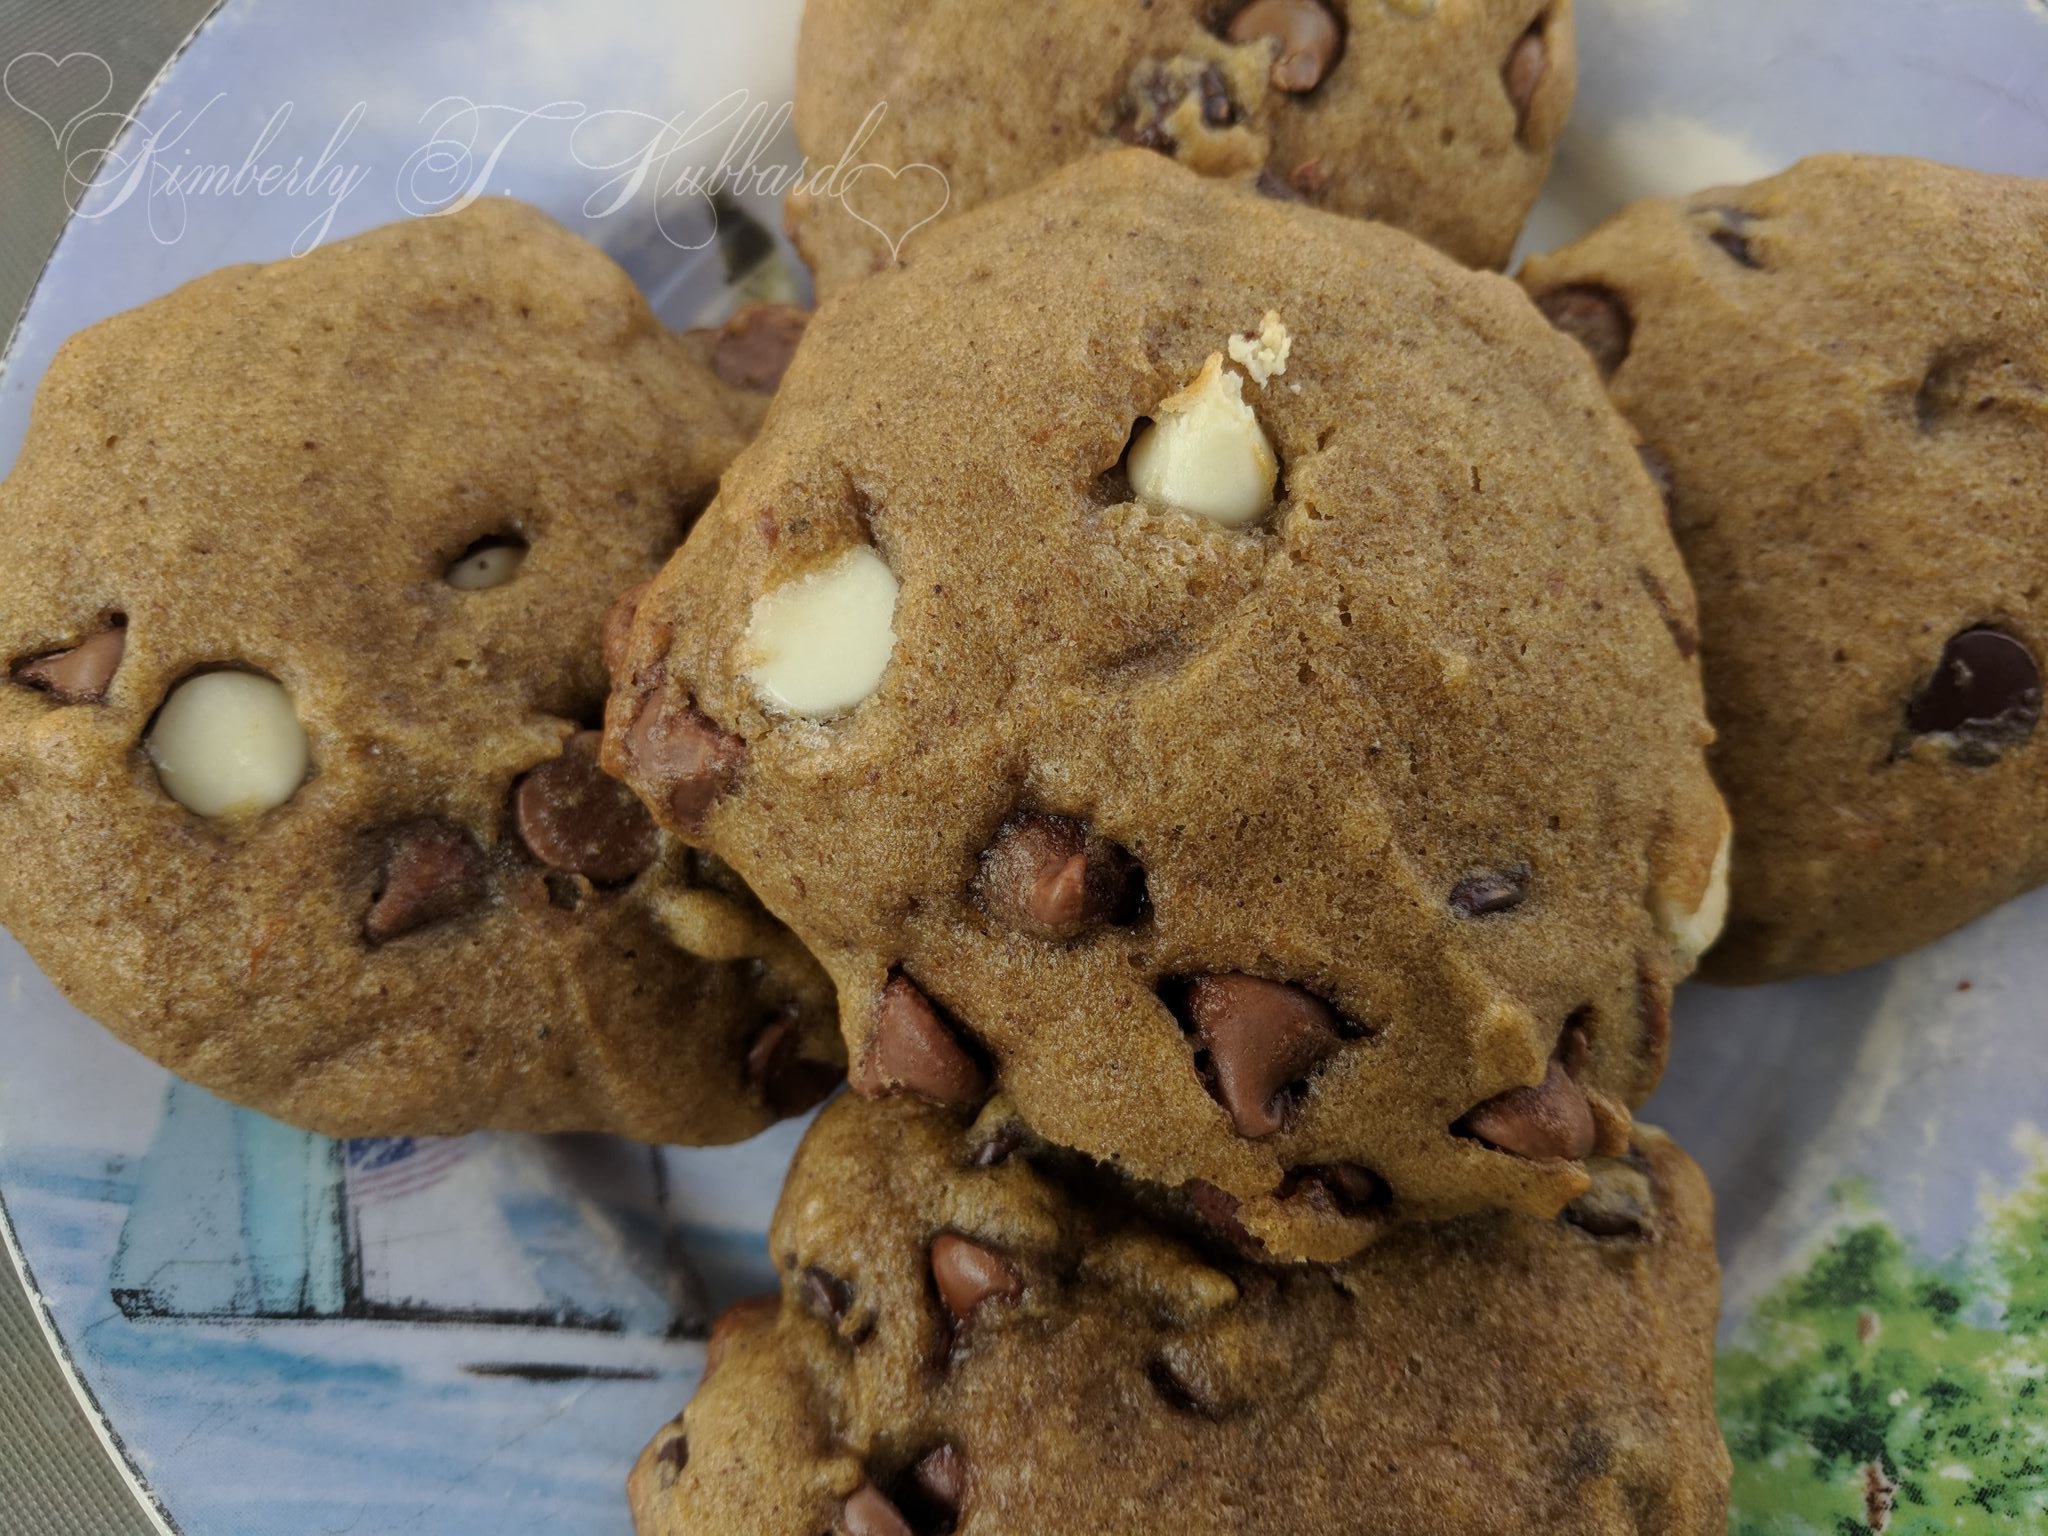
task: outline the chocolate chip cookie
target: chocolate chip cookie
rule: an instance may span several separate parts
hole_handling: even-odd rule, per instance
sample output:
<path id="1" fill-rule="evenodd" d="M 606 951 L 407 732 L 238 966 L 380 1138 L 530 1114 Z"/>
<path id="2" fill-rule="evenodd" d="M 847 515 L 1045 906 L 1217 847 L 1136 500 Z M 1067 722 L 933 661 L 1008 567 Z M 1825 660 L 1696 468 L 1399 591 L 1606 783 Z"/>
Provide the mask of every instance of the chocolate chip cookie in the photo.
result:
<path id="1" fill-rule="evenodd" d="M 1512 1531 L 1577 1536 L 1721 1536 L 1730 1470 L 1712 1411 L 1712 1342 L 1718 1286 L 1705 1183 L 1684 1153 L 1657 1132 L 1639 1128 L 1624 1155 L 1596 1160 L 1592 1188 L 1555 1220 L 1495 1213 L 1405 1232 L 1337 1269 L 1253 1265 L 1200 1228 L 1146 1215 L 1113 1176 L 1019 1140 L 997 1104 L 974 1125 L 929 1107 L 842 1099 L 826 1110 L 800 1149 L 770 1235 L 783 1292 L 738 1306 L 718 1322 L 697 1397 L 645 1450 L 628 1485 L 639 1536 L 884 1536 L 1287 1532 L 1299 1536 L 1379 1531 L 1486 1536 Z"/>
<path id="2" fill-rule="evenodd" d="M 485 201 L 458 215 L 392 226 L 289 262 L 224 270 L 72 338 L 48 370 L 23 451 L 0 502 L 0 919 L 76 1004 L 179 1074 L 282 1118 L 337 1134 L 592 1126 L 686 1142 L 736 1139 L 823 1095 L 843 1060 L 827 981 L 723 864 L 677 845 L 598 764 L 601 621 L 615 592 L 655 570 L 712 492 L 756 405 L 735 395 L 678 338 L 665 334 L 619 268 L 533 210 Z"/>
<path id="3" fill-rule="evenodd" d="M 821 959 L 837 984 L 857 1090 L 969 1104 L 1000 1083 L 1039 1133 L 1163 1184 L 1213 1186 L 1276 1254 L 1340 1258 L 1395 1222 L 1503 1205 L 1548 1216 L 1586 1188 L 1585 1157 L 1618 1151 L 1664 1060 L 1670 991 L 1716 929 L 1725 814 L 1707 773 L 1689 587 L 1636 447 L 1575 352 L 1504 278 L 1468 272 L 1397 231 L 1270 200 L 1134 149 L 1082 160 L 1037 189 L 935 230 L 919 262 L 854 286 L 815 318 L 762 436 L 738 459 L 690 540 L 642 596 L 616 661 L 605 756 L 670 829 L 728 861 Z M 1336 1208 L 1303 1194 L 1311 1170 L 1333 1169 L 1377 1196 Z"/>
<path id="4" fill-rule="evenodd" d="M 880 266 L 919 257 L 927 224 L 1029 186 L 1082 155 L 1128 142 L 1151 148 L 1207 174 L 1253 180 L 1271 195 L 1399 225 L 1471 265 L 1501 266 L 1543 184 L 1575 90 L 1571 0 L 1144 0 L 1072 0 L 996 11 L 976 0 L 808 0 L 799 45 L 794 129 L 816 174 L 789 199 L 790 228 L 825 294 Z"/>
<path id="5" fill-rule="evenodd" d="M 1721 735 L 1712 761 L 1737 823 L 1728 932 L 1707 963 L 1716 979 L 1754 981 L 1851 968 L 1914 948 L 2048 879 L 2048 744 L 2038 731 L 2048 615 L 2048 185 L 1899 159 L 1827 155 L 1764 182 L 1639 204 L 1569 249 L 1530 263 L 1524 280 L 1556 322 L 1581 339 L 1668 478 L 1672 521 L 1698 589 L 1709 706 Z"/>

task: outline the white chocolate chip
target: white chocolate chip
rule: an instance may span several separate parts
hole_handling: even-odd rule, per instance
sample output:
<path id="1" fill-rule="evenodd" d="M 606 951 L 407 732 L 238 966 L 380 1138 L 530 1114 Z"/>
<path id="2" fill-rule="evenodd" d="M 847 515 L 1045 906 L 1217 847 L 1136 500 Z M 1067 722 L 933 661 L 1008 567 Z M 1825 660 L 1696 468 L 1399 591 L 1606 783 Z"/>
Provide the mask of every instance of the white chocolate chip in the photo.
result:
<path id="1" fill-rule="evenodd" d="M 224 670 L 193 676 L 173 689 L 158 714 L 145 744 L 167 794 L 186 808 L 204 817 L 255 814 L 288 801 L 306 777 L 310 757 L 307 738 L 284 688 L 269 677 Z"/>
<path id="2" fill-rule="evenodd" d="M 849 710 L 876 691 L 893 650 L 898 582 L 874 550 L 862 544 L 849 549 L 833 563 L 763 594 L 754 602 L 743 648 L 743 662 L 748 679 L 767 703 L 786 712 L 823 718 Z"/>
<path id="3" fill-rule="evenodd" d="M 500 586 L 510 581 L 517 572 L 527 553 L 526 545 L 514 542 L 491 542 L 472 547 L 446 569 L 445 579 L 449 586 L 465 591 L 480 590 Z"/>
<path id="4" fill-rule="evenodd" d="M 1660 890 L 1657 897 L 1658 917 L 1682 963 L 1689 967 L 1716 941 L 1724 925 L 1729 905 L 1729 867 L 1733 828 L 1725 828 L 1714 857 L 1705 889 L 1690 910 L 1678 903 L 1668 891 Z"/>
<path id="5" fill-rule="evenodd" d="M 1272 445 L 1242 395 L 1242 379 L 1223 370 L 1221 354 L 1211 354 L 1192 383 L 1157 406 L 1153 420 L 1135 439 L 1128 454 L 1131 487 L 1141 500 L 1178 508 L 1230 527 L 1246 525 L 1272 509 L 1279 465 Z"/>
<path id="6" fill-rule="evenodd" d="M 1257 337 L 1234 335 L 1227 341 L 1230 358 L 1244 369 L 1256 385 L 1263 387 L 1275 376 L 1284 374 L 1293 339 L 1277 312 L 1269 309 L 1263 317 Z"/>

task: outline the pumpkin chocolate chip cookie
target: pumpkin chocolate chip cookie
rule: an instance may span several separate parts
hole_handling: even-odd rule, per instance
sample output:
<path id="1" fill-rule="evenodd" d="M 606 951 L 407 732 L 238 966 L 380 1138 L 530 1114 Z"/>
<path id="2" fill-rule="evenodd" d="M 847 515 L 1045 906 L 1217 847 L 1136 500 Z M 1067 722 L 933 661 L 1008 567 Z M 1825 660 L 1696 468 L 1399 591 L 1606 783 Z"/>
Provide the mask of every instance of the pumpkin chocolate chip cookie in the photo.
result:
<path id="1" fill-rule="evenodd" d="M 0 503 L 0 918 L 76 1004 L 168 1067 L 238 1101 L 334 1134 L 596 1127 L 685 1142 L 737 1139 L 827 1092 L 842 1060 L 827 981 L 726 867 L 661 833 L 630 792 L 598 769 L 599 629 L 612 595 L 657 568 L 716 486 L 750 410 L 651 315 L 619 268 L 533 210 L 487 200 L 458 215 L 389 227 L 293 261 L 224 270 L 71 339 L 48 371 L 23 451 Z"/>
<path id="2" fill-rule="evenodd" d="M 1728 933 L 1707 962 L 1716 979 L 1757 981 L 1858 967 L 1928 942 L 2048 878 L 2048 743 L 2039 732 L 2048 607 L 2048 184 L 1881 157 L 1825 156 L 1764 182 L 1639 204 L 1570 248 L 1530 263 L 1524 278 L 1542 308 L 1588 347 L 1612 394 L 1667 472 L 1672 521 L 1699 592 L 1702 659 L 1719 740 L 1712 761 L 1737 820 Z"/>
<path id="3" fill-rule="evenodd" d="M 999 1084 L 1038 1133 L 1162 1185 L 1212 1190 L 1275 1255 L 1341 1258 L 1396 1222 L 1504 1205 L 1548 1216 L 1585 1189 L 1587 1155 L 1618 1151 L 1664 1060 L 1670 990 L 1716 931 L 1725 815 L 1707 774 L 1688 585 L 1634 444 L 1577 355 L 1503 278 L 1466 271 L 1399 232 L 1267 199 L 1137 150 L 1099 156 L 934 233 L 919 262 L 855 287 L 815 318 L 770 420 L 676 559 L 635 600 L 615 658 L 604 758 L 670 829 L 728 861 L 821 959 L 838 986 L 856 1090 L 970 1104 Z M 1318 1198 L 1330 1188 L 1381 1190 L 1372 1201 Z"/>
<path id="4" fill-rule="evenodd" d="M 1712 1356 L 1717 1284 L 1705 1180 L 1660 1133 L 1639 1128 L 1623 1155 L 1594 1162 L 1592 1188 L 1555 1220 L 1496 1213 L 1402 1233 L 1337 1269 L 1266 1267 L 1132 1204 L 1117 1177 L 1019 1138 L 996 1104 L 975 1123 L 926 1106 L 843 1099 L 826 1110 L 800 1149 L 770 1234 L 782 1294 L 741 1304 L 718 1322 L 695 1400 L 647 1446 L 628 1484 L 639 1536 L 940 1536 L 1034 1536 L 1038 1533 L 1348 1536 L 1361 1530 L 1483 1536 L 1509 1531 L 1578 1536 L 1718 1536 L 1726 1530 L 1729 1465 L 1713 1415 Z"/>
<path id="5" fill-rule="evenodd" d="M 1085 153 L 1139 143 L 1210 175 L 1253 177 L 1270 194 L 1399 225 L 1471 265 L 1502 265 L 1542 185 L 1571 104 L 1575 79 L 1571 0 L 1253 0 L 1218 5 L 1210 0 L 1072 0 L 996 11 L 976 0 L 808 0 L 799 46 L 794 128 L 810 162 L 840 171 L 791 197 L 790 227 L 824 294 L 922 247 L 924 224 L 1023 189 Z"/>

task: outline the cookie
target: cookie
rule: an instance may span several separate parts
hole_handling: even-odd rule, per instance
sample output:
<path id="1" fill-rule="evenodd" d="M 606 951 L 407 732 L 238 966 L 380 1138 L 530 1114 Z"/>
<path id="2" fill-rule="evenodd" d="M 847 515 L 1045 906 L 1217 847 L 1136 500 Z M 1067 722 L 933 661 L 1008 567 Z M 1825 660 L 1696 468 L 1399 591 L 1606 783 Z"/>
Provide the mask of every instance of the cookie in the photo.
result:
<path id="1" fill-rule="evenodd" d="M 0 504 L 0 919 L 71 999 L 146 1054 L 224 1096 L 335 1135 L 600 1127 L 668 1141 L 734 1140 L 823 1095 L 842 1060 L 827 981 L 725 867 L 661 834 L 629 792 L 598 770 L 599 628 L 614 593 L 657 569 L 716 485 L 758 403 L 727 388 L 687 345 L 663 331 L 619 268 L 532 209 L 487 200 L 458 215 L 392 226 L 288 262 L 222 271 L 72 338 L 51 365 Z"/>
<path id="2" fill-rule="evenodd" d="M 1759 981 L 1861 966 L 1924 944 L 2048 878 L 2048 743 L 2038 729 L 2048 624 L 2048 314 L 2048 184 L 1882 157 L 1824 156 L 1757 184 L 1638 204 L 1570 248 L 1530 263 L 1524 278 L 1540 304 L 1582 341 L 1668 478 L 1672 522 L 1698 589 L 1708 705 L 1721 735 L 1712 759 L 1737 825 L 1728 931 L 1707 962 L 1716 980 Z"/>
<path id="3" fill-rule="evenodd" d="M 1521 1530 L 1571 1536 L 1718 1536 L 1726 1530 L 1729 1465 L 1713 1415 L 1712 1349 L 1718 1285 L 1706 1186 L 1697 1168 L 1662 1134 L 1639 1128 L 1625 1156 L 1595 1161 L 1593 1187 L 1556 1220 L 1496 1213 L 1404 1232 L 1338 1269 L 1251 1266 L 1198 1231 L 1149 1219 L 1103 1171 L 1015 1140 L 997 1105 L 974 1126 L 932 1107 L 842 1099 L 826 1109 L 800 1149 L 770 1234 L 782 1295 L 740 1304 L 717 1323 L 697 1397 L 644 1451 L 628 1485 L 639 1536 L 882 1536 L 1291 1532 L 1291 1536 L 1348 1536 L 1362 1530 L 1482 1536 Z"/>
<path id="4" fill-rule="evenodd" d="M 995 12 L 974 0 L 808 0 L 799 43 L 794 128 L 814 173 L 788 200 L 790 230 L 825 294 L 881 266 L 920 257 L 928 223 L 1026 188 L 1079 156 L 1131 142 L 1155 149 L 1205 173 L 1254 181 L 1272 195 L 1395 224 L 1471 265 L 1502 266 L 1543 183 L 1572 101 L 1576 73 L 1571 0 L 1269 0 L 1217 5 L 1198 0 L 1112 5 L 1079 0 Z"/>
<path id="5" fill-rule="evenodd" d="M 855 286 L 816 317 L 769 420 L 686 545 L 638 601 L 608 708 L 606 761 L 673 831 L 729 861 L 835 978 L 857 1089 L 970 1103 L 999 1083 L 1039 1133 L 1164 1185 L 1214 1185 L 1276 1254 L 1340 1258 L 1395 1222 L 1505 1205 L 1547 1216 L 1585 1189 L 1584 1156 L 1618 1150 L 1664 1059 L 1670 990 L 1718 924 L 1716 869 L 1726 818 L 1707 773 L 1688 584 L 1632 440 L 1576 354 L 1504 278 L 1466 271 L 1399 232 L 1262 198 L 1138 150 L 1086 159 L 1043 186 L 935 230 L 920 262 Z M 1297 1196 L 1301 1170 L 1339 1165 L 1383 1191 L 1369 1208 L 1335 1213 Z"/>

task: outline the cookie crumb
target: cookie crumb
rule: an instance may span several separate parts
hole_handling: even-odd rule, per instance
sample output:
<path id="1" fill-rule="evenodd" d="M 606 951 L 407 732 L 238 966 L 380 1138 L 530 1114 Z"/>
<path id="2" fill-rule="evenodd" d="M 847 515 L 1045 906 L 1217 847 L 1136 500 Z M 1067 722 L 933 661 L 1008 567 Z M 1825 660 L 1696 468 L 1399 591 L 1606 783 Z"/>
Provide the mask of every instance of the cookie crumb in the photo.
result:
<path id="1" fill-rule="evenodd" d="M 1256 385 L 1263 387 L 1273 377 L 1284 373 L 1292 345 L 1292 337 L 1276 311 L 1269 310 L 1263 315 L 1258 333 L 1233 335 L 1227 344 L 1230 359 L 1242 367 Z M 1298 386 L 1289 386 L 1299 393 Z"/>

